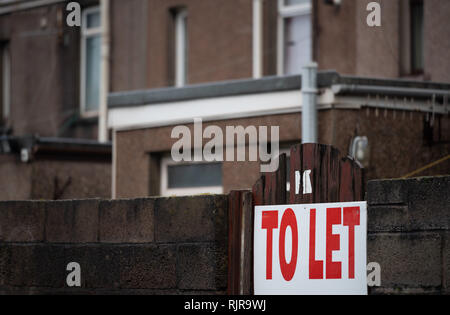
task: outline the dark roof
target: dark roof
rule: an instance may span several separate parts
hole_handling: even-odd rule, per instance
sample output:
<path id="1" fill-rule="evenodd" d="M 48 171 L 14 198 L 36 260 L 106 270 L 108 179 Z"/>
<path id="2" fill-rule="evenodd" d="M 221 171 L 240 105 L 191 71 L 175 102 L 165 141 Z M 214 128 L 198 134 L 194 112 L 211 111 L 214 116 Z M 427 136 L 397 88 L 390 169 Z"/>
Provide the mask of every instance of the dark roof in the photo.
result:
<path id="1" fill-rule="evenodd" d="M 111 160 L 112 145 L 111 142 L 103 143 L 93 140 L 84 139 L 66 138 L 39 137 L 37 136 L 0 136 L 0 153 L 13 154 L 20 154 L 23 149 L 27 149 L 33 159 L 50 158 L 54 159 L 75 160 Z"/>
<path id="2" fill-rule="evenodd" d="M 260 79 L 244 79 L 201 84 L 190 85 L 183 87 L 173 87 L 153 89 L 110 93 L 108 100 L 108 104 L 109 108 L 146 105 L 157 103 L 161 103 L 226 96 L 233 96 L 247 94 L 266 93 L 280 91 L 298 90 L 301 89 L 301 75 L 291 75 L 289 76 L 278 76 L 264 77 Z M 376 78 L 341 75 L 335 71 L 319 71 L 317 76 L 318 88 L 330 87 L 333 85 L 358 86 L 370 86 L 372 90 L 380 87 L 399 88 L 406 89 L 435 90 L 450 91 L 450 84 L 431 82 L 400 79 L 392 79 Z M 369 89 L 342 89 L 340 93 L 350 93 L 354 94 L 361 93 L 371 93 Z M 403 94 L 396 89 L 394 94 Z"/>
<path id="3" fill-rule="evenodd" d="M 32 9 L 37 7 L 48 6 L 64 2 L 66 2 L 66 0 L 46 0 L 48 1 L 29 0 L 23 1 L 25 0 L 12 0 L 2 3 L 0 3 L 0 15 L 7 14 L 13 12 L 25 10 Z"/>

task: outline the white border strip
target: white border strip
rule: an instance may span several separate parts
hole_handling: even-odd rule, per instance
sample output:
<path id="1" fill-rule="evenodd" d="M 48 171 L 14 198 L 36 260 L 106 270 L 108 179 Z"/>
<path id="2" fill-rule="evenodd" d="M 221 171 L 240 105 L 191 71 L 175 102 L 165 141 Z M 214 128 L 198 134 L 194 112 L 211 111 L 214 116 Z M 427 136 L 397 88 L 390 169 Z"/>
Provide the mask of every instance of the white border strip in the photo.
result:
<path id="1" fill-rule="evenodd" d="M 201 118 L 205 121 L 221 120 L 257 116 L 297 112 L 301 112 L 302 97 L 300 90 L 279 92 L 254 94 L 236 96 L 222 97 L 166 103 L 160 103 L 133 107 L 115 108 L 111 108 L 109 112 L 109 127 L 116 130 L 123 130 L 147 128 L 159 126 L 167 126 L 177 124 L 192 123 L 194 118 Z"/>
<path id="2" fill-rule="evenodd" d="M 291 113 L 298 113 L 302 111 L 302 96 L 300 90 L 240 95 L 173 102 L 166 102 L 139 106 L 111 108 L 109 112 L 109 127 L 117 131 L 148 128 L 192 123 L 194 118 L 201 118 L 204 122 L 282 114 Z M 411 99 L 407 101 L 394 98 L 369 98 L 354 96 L 336 96 L 331 89 L 327 88 L 322 90 L 321 94 L 317 96 L 317 109 L 321 110 L 333 108 L 340 109 L 360 109 L 364 107 L 369 107 L 392 110 L 425 112 L 441 114 L 445 114 L 449 112 L 445 105 L 433 105 L 430 101 Z"/>

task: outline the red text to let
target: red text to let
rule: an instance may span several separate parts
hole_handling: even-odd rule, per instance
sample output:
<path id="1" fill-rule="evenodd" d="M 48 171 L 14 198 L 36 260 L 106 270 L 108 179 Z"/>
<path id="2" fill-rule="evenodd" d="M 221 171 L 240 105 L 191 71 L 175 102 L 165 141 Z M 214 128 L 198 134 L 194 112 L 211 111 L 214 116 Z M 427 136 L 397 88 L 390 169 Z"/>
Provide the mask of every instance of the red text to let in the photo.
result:
<path id="1" fill-rule="evenodd" d="M 286 281 L 290 281 L 294 276 L 299 260 L 305 259 L 309 260 L 309 279 L 342 279 L 342 263 L 339 261 L 333 261 L 332 253 L 339 250 L 343 245 L 339 234 L 333 234 L 333 226 L 342 225 L 348 228 L 348 271 L 348 279 L 355 279 L 355 226 L 360 225 L 360 207 L 333 207 L 331 208 L 326 208 L 326 213 L 325 242 L 325 261 L 316 259 L 316 208 L 309 209 L 309 250 L 308 257 L 299 257 L 299 225 L 295 213 L 291 208 L 287 208 L 283 213 L 280 222 L 279 217 L 280 211 L 262 211 L 262 224 L 261 228 L 267 230 L 266 247 L 266 279 L 271 281 L 273 268 L 272 264 L 274 255 L 273 251 L 274 233 L 279 233 L 278 259 L 282 276 Z M 292 248 L 289 262 L 286 258 L 286 231 L 289 226 L 291 230 L 292 240 Z"/>

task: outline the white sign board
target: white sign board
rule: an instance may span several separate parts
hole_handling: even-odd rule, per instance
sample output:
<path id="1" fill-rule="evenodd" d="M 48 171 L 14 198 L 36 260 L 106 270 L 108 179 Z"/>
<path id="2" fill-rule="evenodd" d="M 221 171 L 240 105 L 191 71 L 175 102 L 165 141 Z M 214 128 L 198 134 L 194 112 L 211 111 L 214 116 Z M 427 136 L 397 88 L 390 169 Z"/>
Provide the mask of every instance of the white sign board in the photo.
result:
<path id="1" fill-rule="evenodd" d="M 254 292 L 258 295 L 295 294 L 367 294 L 366 255 L 367 217 L 366 202 L 348 202 L 342 203 L 307 204 L 264 206 L 255 206 L 254 237 Z"/>

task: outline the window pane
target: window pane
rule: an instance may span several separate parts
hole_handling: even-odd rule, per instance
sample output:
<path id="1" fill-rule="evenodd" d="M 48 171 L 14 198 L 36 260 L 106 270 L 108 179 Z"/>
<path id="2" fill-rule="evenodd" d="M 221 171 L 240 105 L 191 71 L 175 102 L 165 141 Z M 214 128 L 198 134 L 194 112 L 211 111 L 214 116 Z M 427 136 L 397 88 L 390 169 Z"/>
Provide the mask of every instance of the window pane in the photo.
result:
<path id="1" fill-rule="evenodd" d="M 0 94 L 1 98 L 0 100 L 1 104 L 0 109 L 1 110 L 0 115 L 0 125 L 2 120 L 9 117 L 10 107 L 10 90 L 11 76 L 10 61 L 11 63 L 8 46 L 4 45 L 0 51 L 1 74 L 0 81 L 1 82 L 0 87 L 1 89 Z"/>
<path id="2" fill-rule="evenodd" d="M 187 10 L 182 10 L 177 12 L 175 16 L 175 66 L 175 80 L 176 86 L 183 86 L 187 83 L 188 59 L 188 45 L 187 18 Z"/>
<path id="3" fill-rule="evenodd" d="M 94 36 L 86 38 L 86 65 L 85 72 L 86 76 L 85 85 L 85 111 L 96 111 L 99 107 L 99 98 L 100 69 L 101 47 L 101 36 Z"/>
<path id="4" fill-rule="evenodd" d="M 419 71 L 423 70 L 423 2 L 411 2 L 411 34 L 412 54 L 411 59 L 412 57 L 412 71 Z"/>
<path id="5" fill-rule="evenodd" d="M 201 164 L 179 165 L 172 165 L 168 166 L 168 188 L 184 188 L 201 187 L 218 186 L 222 186 L 222 163 L 209 163 L 207 164 Z"/>
<path id="6" fill-rule="evenodd" d="M 311 61 L 311 25 L 310 14 L 298 16 L 284 19 L 284 32 L 285 36 L 284 49 L 284 74 L 297 74 L 301 73 L 302 66 Z"/>
<path id="7" fill-rule="evenodd" d="M 284 0 L 284 5 L 287 6 L 295 5 L 304 4 L 310 3 L 310 0 Z"/>
<path id="8" fill-rule="evenodd" d="M 95 28 L 100 27 L 100 13 L 98 12 L 88 13 L 87 16 L 86 27 L 89 28 Z"/>

